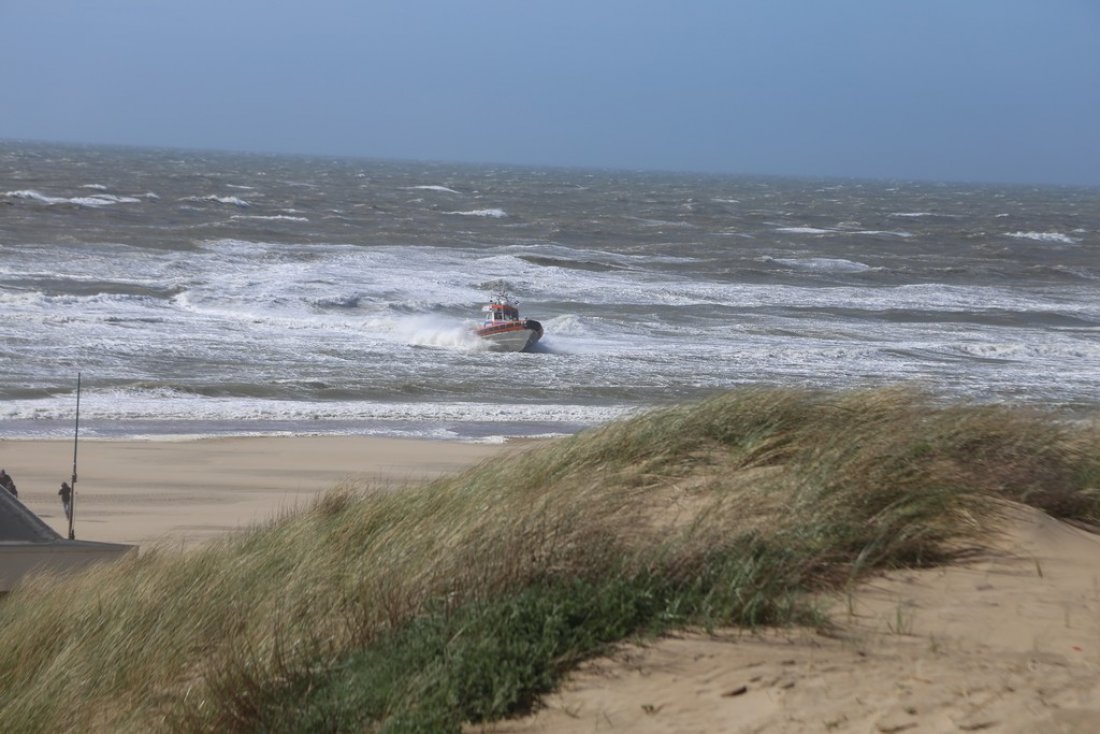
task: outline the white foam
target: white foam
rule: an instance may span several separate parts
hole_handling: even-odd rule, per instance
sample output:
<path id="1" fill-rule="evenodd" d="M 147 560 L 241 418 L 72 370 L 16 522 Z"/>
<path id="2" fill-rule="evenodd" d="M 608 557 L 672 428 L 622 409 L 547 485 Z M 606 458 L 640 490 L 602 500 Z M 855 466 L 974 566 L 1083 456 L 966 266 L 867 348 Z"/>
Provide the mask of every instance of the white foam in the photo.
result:
<path id="1" fill-rule="evenodd" d="M 11 198 L 32 200 L 50 204 L 67 202 L 67 199 L 55 197 L 48 197 L 35 190 L 18 190 L 16 191 L 8 191 L 3 195 Z"/>
<path id="2" fill-rule="evenodd" d="M 40 292 L 28 291 L 10 291 L 6 288 L 0 287 L 0 304 L 2 304 L 7 308 L 13 309 L 18 308 L 26 308 L 40 305 L 45 297 Z"/>
<path id="3" fill-rule="evenodd" d="M 926 282 L 908 286 L 842 283 L 840 273 L 861 273 L 895 246 L 851 237 L 851 222 L 842 234 L 852 248 L 767 249 L 787 275 L 778 282 L 746 282 L 710 266 L 711 258 L 653 254 L 695 252 L 670 248 L 609 252 L 548 242 L 499 245 L 390 246 L 213 239 L 182 251 L 101 243 L 0 244 L 1 337 L 18 355 L 0 367 L 3 385 L 25 384 L 42 398 L 13 405 L 0 400 L 0 416 L 71 418 L 71 398 L 50 398 L 71 365 L 56 360 L 58 345 L 81 357 L 92 384 L 130 384 L 134 389 L 89 397 L 88 415 L 107 421 L 181 421 L 181 431 L 204 430 L 187 421 L 233 422 L 232 430 L 251 430 L 248 420 L 316 422 L 320 430 L 445 432 L 466 421 L 551 423 L 586 423 L 608 404 L 634 403 L 760 380 L 846 385 L 861 376 L 893 380 L 914 376 L 983 385 L 988 394 L 1008 389 L 1074 395 L 1093 389 L 1098 378 L 1095 333 L 1083 330 L 1100 319 L 1092 282 L 1067 288 L 1004 283 L 997 287 Z M 486 354 L 470 330 L 480 317 L 489 282 L 508 279 L 525 315 L 539 320 L 546 330 L 537 355 Z M 1081 315 L 1086 327 L 1027 328 L 1029 314 Z M 991 330 L 966 315 L 1002 312 L 1021 316 Z M 149 390 L 165 383 L 193 386 L 207 395 Z M 619 266 L 610 268 L 557 267 L 538 258 Z M 991 342 L 1025 345 L 1030 350 L 1015 357 Z M 834 282 L 792 285 L 792 271 L 805 278 Z M 349 427 L 324 428 L 325 420 L 347 421 Z M 1004 360 L 988 373 L 981 359 Z M 739 267 L 762 250 L 739 254 Z M 950 346 L 975 344 L 973 355 Z M 499 392 L 485 374 L 500 374 Z M 213 217 L 224 224 L 234 209 Z M 268 214 L 292 215 L 280 206 Z M 238 386 L 264 386 L 261 393 Z"/>
<path id="4" fill-rule="evenodd" d="M 696 225 L 685 221 L 675 221 L 660 219 L 633 217 L 625 217 L 623 218 L 637 222 L 646 227 L 661 228 L 695 228 Z"/>
<path id="5" fill-rule="evenodd" d="M 1077 244 L 1079 240 L 1062 233 L 1054 232 L 1016 231 L 1018 232 L 1006 233 L 1007 236 L 1018 239 L 1023 239 L 1042 242 L 1047 242 L 1065 244 Z"/>
<path id="6" fill-rule="evenodd" d="M 902 238 L 908 238 L 913 237 L 912 233 L 905 231 L 872 230 L 871 230 L 862 230 L 854 232 L 854 234 L 868 235 L 891 236 Z"/>
<path id="7" fill-rule="evenodd" d="M 89 197 L 76 197 L 69 200 L 74 203 L 84 206 L 95 207 L 121 203 L 140 203 L 141 199 L 135 197 L 111 195 L 112 194 L 97 194 Z"/>
<path id="8" fill-rule="evenodd" d="M 455 211 L 445 212 L 446 214 L 455 215 L 480 217 L 499 218 L 507 217 L 508 215 L 503 209 L 497 208 L 482 209 L 469 211 Z"/>
<path id="9" fill-rule="evenodd" d="M 195 202 L 199 203 L 206 202 L 211 202 L 232 205 L 242 208 L 247 208 L 252 205 L 247 201 L 234 196 L 225 196 L 210 195 L 206 196 L 196 196 L 184 197 L 179 201 L 188 202 Z"/>
<path id="10" fill-rule="evenodd" d="M 238 220 L 255 220 L 278 221 L 309 222 L 309 218 L 305 217 L 284 215 L 233 215 L 229 219 Z"/>
<path id="11" fill-rule="evenodd" d="M 458 322 L 441 316 L 424 315 L 406 317 L 390 320 L 388 325 L 391 332 L 411 345 L 456 348 L 468 350 L 478 350 L 484 347 L 484 341 L 476 336 L 472 329 L 473 323 Z"/>
<path id="12" fill-rule="evenodd" d="M 137 198 L 107 194 L 99 194 L 83 197 L 51 197 L 34 190 L 7 191 L 4 195 L 13 198 L 35 201 L 49 205 L 70 204 L 91 208 L 99 207 L 122 203 L 140 203 L 141 200 Z"/>
<path id="13" fill-rule="evenodd" d="M 1000 343 L 990 341 L 986 342 L 951 344 L 950 349 L 958 353 L 990 359 L 1013 360 L 1052 360 L 1062 363 L 1073 361 L 1095 360 L 1100 359 L 1100 343 L 1079 341 L 1068 343 Z"/>
<path id="14" fill-rule="evenodd" d="M 781 227 L 776 229 L 776 231 L 780 232 L 800 234 L 829 234 L 835 232 L 835 230 L 817 228 L 813 227 Z"/>
<path id="15" fill-rule="evenodd" d="M 871 269 L 871 266 L 860 262 L 836 258 L 764 258 L 766 260 L 784 265 L 795 269 L 826 272 L 863 272 Z"/>
<path id="16" fill-rule="evenodd" d="M 308 401 L 237 397 L 230 398 L 193 395 L 164 388 L 147 389 L 108 389 L 86 390 L 82 396 L 81 419 L 92 421 L 108 420 L 207 421 L 239 421 L 396 420 L 418 422 L 490 422 L 569 423 L 594 424 L 618 417 L 627 411 L 622 407 L 567 404 L 527 404 L 447 401 L 443 402 Z M 73 407 L 71 395 L 62 397 L 30 400 L 8 400 L 0 404 L 0 417 L 12 420 L 71 419 Z"/>
<path id="17" fill-rule="evenodd" d="M 460 192 L 448 187 L 440 185 L 415 185 L 417 186 L 401 187 L 405 190 L 426 190 L 442 192 L 455 194 L 459 194 Z"/>

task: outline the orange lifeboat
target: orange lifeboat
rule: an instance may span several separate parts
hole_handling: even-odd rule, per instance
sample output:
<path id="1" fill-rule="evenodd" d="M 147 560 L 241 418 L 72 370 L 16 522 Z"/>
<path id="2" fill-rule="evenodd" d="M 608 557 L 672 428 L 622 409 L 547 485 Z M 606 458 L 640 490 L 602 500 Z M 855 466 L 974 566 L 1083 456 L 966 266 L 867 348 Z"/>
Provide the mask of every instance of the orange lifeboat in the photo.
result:
<path id="1" fill-rule="evenodd" d="M 475 333 L 489 344 L 489 348 L 494 351 L 529 351 L 542 337 L 543 329 L 540 323 L 533 319 L 521 318 L 515 303 L 505 291 L 498 291 L 492 297 L 489 304 L 482 308 L 486 315 L 482 325 L 475 329 Z"/>

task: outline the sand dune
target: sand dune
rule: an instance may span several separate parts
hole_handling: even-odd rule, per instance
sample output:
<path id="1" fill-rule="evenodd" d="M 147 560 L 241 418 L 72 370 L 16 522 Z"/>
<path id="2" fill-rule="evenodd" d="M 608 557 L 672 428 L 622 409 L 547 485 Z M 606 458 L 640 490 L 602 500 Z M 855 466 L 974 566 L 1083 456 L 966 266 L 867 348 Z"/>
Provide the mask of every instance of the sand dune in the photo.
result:
<path id="1" fill-rule="evenodd" d="M 1006 507 L 1004 533 L 972 561 L 938 569 L 896 572 L 826 601 L 836 628 L 827 634 L 806 630 L 677 634 L 647 646 L 624 646 L 613 656 L 586 664 L 536 716 L 470 730 L 500 732 L 959 732 L 1100 732 L 1100 537 L 1021 506 Z M 171 442 L 91 441 L 81 443 L 77 531 L 81 539 L 150 545 L 164 543 L 191 546 L 291 510 L 343 481 L 360 479 L 395 486 L 451 472 L 500 454 L 505 446 L 393 439 L 320 437 L 314 438 L 243 438 Z M 66 526 L 55 490 L 71 471 L 72 443 L 61 441 L 0 441 L 0 463 L 17 479 L 21 500 L 59 530 Z"/>
<path id="2" fill-rule="evenodd" d="M 1052 519 L 1030 508 L 1014 506 L 1007 509 L 1004 535 L 972 562 L 938 569 L 896 572 L 829 601 L 836 632 L 824 635 L 806 629 L 765 633 L 679 634 L 645 647 L 627 646 L 611 657 L 589 663 L 535 716 L 478 730 L 500 732 L 877 732 L 1100 732 L 1100 536 Z"/>

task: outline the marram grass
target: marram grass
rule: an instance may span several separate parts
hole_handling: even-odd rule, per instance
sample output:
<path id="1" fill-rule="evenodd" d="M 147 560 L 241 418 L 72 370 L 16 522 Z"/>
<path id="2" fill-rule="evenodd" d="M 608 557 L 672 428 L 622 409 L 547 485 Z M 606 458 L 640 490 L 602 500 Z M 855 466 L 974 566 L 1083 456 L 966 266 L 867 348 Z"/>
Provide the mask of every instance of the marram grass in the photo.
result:
<path id="1" fill-rule="evenodd" d="M 813 592 L 841 586 L 884 567 L 941 563 L 992 526 L 1003 500 L 1025 501 L 1055 515 L 1100 522 L 1100 434 L 1096 425 L 1006 406 L 940 405 L 908 389 L 842 392 L 749 389 L 732 391 L 703 402 L 659 410 L 535 447 L 434 482 L 391 493 L 364 486 L 339 486 L 306 511 L 189 552 L 158 550 L 67 578 L 31 578 L 0 603 L 0 732 L 458 731 L 464 722 L 498 719 L 528 710 L 578 662 L 625 638 L 688 626 L 814 623 Z"/>

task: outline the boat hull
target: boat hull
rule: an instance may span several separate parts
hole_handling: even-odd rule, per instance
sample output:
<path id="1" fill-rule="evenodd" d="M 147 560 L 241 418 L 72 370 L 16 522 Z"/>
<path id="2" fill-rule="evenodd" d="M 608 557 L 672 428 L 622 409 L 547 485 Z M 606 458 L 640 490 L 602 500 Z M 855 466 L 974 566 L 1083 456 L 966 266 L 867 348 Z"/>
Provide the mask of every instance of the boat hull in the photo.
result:
<path id="1" fill-rule="evenodd" d="M 542 327 L 516 324 L 505 327 L 484 327 L 476 330 L 477 335 L 486 342 L 490 351 L 513 352 L 528 351 L 538 342 L 542 335 Z"/>

